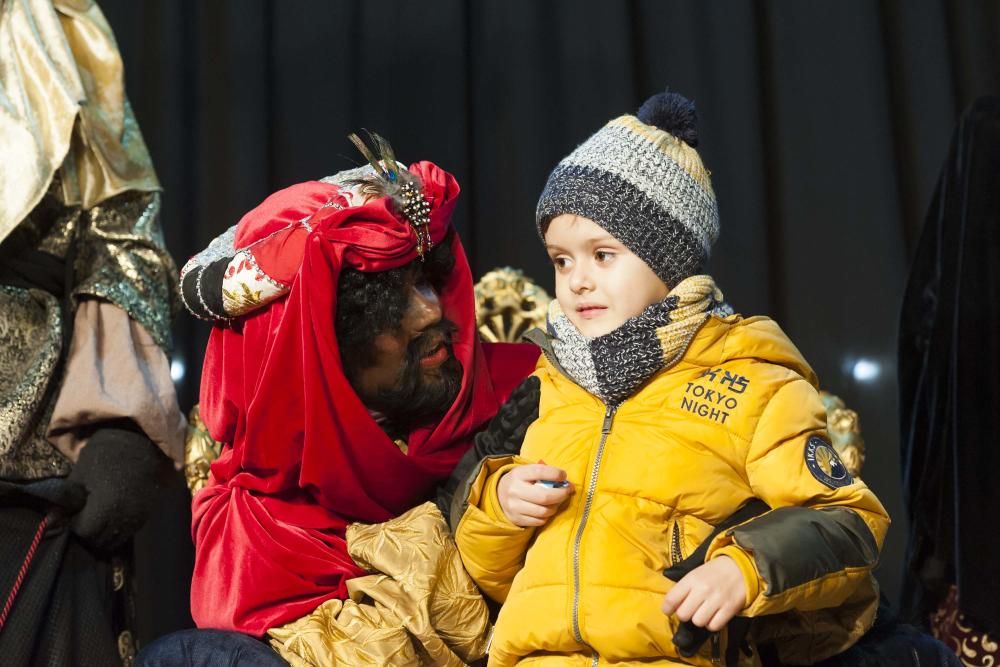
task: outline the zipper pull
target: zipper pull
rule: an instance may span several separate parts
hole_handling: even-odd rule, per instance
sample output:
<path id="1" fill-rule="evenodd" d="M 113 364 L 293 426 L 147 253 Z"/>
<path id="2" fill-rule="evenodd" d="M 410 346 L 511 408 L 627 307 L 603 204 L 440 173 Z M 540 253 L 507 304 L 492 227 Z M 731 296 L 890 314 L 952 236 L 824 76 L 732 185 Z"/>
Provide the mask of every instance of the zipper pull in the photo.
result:
<path id="1" fill-rule="evenodd" d="M 615 412 L 615 407 L 608 407 L 605 414 L 602 426 L 602 435 L 606 436 L 610 433 Z"/>
<path id="2" fill-rule="evenodd" d="M 711 637 L 711 659 L 713 664 L 721 664 L 721 653 L 719 633 L 713 633 Z"/>
<path id="3" fill-rule="evenodd" d="M 495 626 L 491 626 L 490 629 L 488 638 L 483 657 L 489 656 L 493 641 L 494 638 Z"/>

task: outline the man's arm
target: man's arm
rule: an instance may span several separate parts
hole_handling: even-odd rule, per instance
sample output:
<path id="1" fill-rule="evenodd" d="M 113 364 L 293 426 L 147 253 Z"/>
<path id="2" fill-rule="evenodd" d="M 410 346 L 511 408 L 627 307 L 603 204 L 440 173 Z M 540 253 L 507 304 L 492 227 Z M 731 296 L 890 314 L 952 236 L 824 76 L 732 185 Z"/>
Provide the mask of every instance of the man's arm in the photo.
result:
<path id="1" fill-rule="evenodd" d="M 478 471 L 481 462 L 488 457 L 513 456 L 519 453 L 527 428 L 537 419 L 540 393 L 540 382 L 537 377 L 529 376 L 517 386 L 484 431 L 476 435 L 473 446 L 462 458 L 449 478 L 438 488 L 436 504 L 453 529 L 464 512 L 468 489 L 468 484 Z M 456 493 L 461 487 L 464 492 L 457 495 L 458 502 L 454 503 Z"/>

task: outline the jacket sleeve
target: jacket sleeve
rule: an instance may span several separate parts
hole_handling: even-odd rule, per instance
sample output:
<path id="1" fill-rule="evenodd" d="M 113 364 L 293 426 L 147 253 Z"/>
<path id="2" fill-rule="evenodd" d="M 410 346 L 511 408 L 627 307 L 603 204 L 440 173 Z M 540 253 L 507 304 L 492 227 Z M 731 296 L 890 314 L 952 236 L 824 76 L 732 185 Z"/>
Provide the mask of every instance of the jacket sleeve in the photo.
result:
<path id="1" fill-rule="evenodd" d="M 814 386 L 799 378 L 782 385 L 766 405 L 749 444 L 746 472 L 752 491 L 773 510 L 722 533 L 711 544 L 706 558 L 730 556 L 742 570 L 747 587 L 747 604 L 743 615 L 758 616 L 794 609 L 804 611 L 834 607 L 845 601 L 863 584 L 874 585 L 870 572 L 877 562 L 890 519 L 871 489 L 847 471 L 827 438 L 825 411 Z"/>
<path id="2" fill-rule="evenodd" d="M 526 552 L 535 529 L 516 526 L 508 520 L 499 504 L 497 489 L 500 477 L 512 468 L 523 463 L 515 456 L 485 458 L 459 493 L 464 500 L 464 511 L 459 515 L 453 510 L 453 517 L 458 517 L 453 532 L 464 566 L 480 588 L 491 598 L 501 603 L 505 601 L 514 577 L 523 566 Z"/>

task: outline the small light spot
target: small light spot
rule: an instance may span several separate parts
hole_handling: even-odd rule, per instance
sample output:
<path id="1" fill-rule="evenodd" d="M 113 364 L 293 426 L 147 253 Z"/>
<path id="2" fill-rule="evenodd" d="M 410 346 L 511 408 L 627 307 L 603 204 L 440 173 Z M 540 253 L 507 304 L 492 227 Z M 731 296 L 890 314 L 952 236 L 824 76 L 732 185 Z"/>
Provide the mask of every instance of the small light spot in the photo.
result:
<path id="1" fill-rule="evenodd" d="M 881 363 L 870 359 L 861 358 L 854 363 L 851 371 L 855 380 L 859 382 L 869 383 L 877 380 L 881 374 Z"/>
<path id="2" fill-rule="evenodd" d="M 186 372 L 186 368 L 182 359 L 172 359 L 170 369 L 171 378 L 174 383 L 179 383 L 184 379 Z"/>

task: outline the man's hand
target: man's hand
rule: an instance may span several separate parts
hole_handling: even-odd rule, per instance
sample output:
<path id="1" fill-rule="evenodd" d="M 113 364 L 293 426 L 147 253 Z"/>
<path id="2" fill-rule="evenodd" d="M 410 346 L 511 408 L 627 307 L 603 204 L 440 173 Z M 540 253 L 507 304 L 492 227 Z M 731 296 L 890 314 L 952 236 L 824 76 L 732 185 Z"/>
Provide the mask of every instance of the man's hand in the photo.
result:
<path id="1" fill-rule="evenodd" d="M 523 527 L 535 527 L 543 525 L 556 512 L 558 508 L 574 491 L 571 484 L 563 488 L 551 488 L 535 483 L 540 480 L 561 481 L 567 480 L 565 470 L 543 464 L 529 464 L 515 467 L 501 477 L 498 486 L 498 496 L 501 507 L 507 517 L 513 524 Z"/>
<path id="2" fill-rule="evenodd" d="M 685 576 L 667 593 L 662 606 L 663 612 L 668 615 L 676 614 L 681 621 L 690 621 L 696 626 L 706 628 L 713 632 L 721 631 L 731 619 L 745 607 L 747 591 L 743 576 L 739 568 L 733 560 L 727 556 L 719 556 L 696 568 Z"/>

